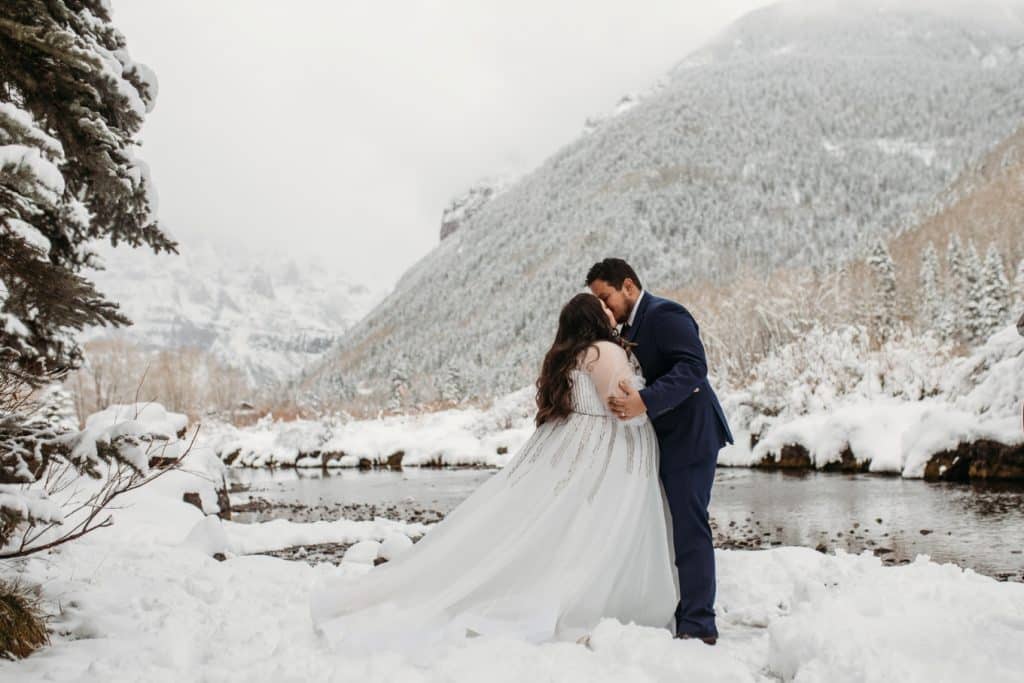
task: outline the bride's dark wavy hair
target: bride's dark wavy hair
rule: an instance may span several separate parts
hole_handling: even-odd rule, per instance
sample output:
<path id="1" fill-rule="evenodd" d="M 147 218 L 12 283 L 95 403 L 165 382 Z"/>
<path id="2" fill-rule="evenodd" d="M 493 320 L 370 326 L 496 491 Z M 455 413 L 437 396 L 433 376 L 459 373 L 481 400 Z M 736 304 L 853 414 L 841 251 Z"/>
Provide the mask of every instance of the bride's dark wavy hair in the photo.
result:
<path id="1" fill-rule="evenodd" d="M 604 340 L 623 345 L 616 332 L 610 324 L 599 299 L 591 293 L 581 293 L 573 297 L 562 309 L 559 316 L 557 333 L 554 342 L 544 359 L 541 372 L 536 382 L 537 391 L 536 400 L 538 411 L 535 419 L 537 427 L 550 420 L 567 417 L 572 410 L 571 399 L 572 384 L 569 374 L 576 365 L 580 354 L 593 343 Z"/>

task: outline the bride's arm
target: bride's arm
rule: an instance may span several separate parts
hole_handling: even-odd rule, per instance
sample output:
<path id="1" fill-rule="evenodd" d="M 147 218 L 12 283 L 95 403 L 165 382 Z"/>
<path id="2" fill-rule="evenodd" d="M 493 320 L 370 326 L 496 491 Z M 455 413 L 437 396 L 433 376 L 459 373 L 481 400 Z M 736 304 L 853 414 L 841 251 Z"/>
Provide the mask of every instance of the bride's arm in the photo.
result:
<path id="1" fill-rule="evenodd" d="M 624 392 L 618 387 L 621 380 L 631 378 L 633 374 L 625 350 L 616 344 L 608 341 L 599 341 L 587 351 L 584 363 L 584 367 L 590 376 L 603 403 L 607 406 L 607 401 L 610 396 L 625 396 Z"/>

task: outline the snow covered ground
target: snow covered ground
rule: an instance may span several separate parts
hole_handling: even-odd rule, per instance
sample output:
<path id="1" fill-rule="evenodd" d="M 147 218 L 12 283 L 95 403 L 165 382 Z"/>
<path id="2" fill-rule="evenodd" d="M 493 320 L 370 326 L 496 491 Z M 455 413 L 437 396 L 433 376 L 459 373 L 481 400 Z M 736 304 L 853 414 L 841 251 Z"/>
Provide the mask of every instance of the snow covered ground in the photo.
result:
<path id="1" fill-rule="evenodd" d="M 210 454 L 197 449 L 185 461 L 191 472 L 175 472 L 132 494 L 126 507 L 115 512 L 115 523 L 61 549 L 0 570 L 41 586 L 44 601 L 55 614 L 53 643 L 24 661 L 0 663 L 0 680 L 9 681 L 449 681 L 770 681 L 1012 681 L 1024 670 L 1024 584 L 1002 583 L 950 565 L 936 565 L 923 556 L 908 566 L 886 568 L 873 555 L 826 555 L 800 548 L 719 552 L 718 608 L 722 638 L 716 647 L 670 639 L 668 632 L 605 621 L 594 631 L 590 647 L 563 643 L 532 645 L 500 639 L 479 639 L 411 658 L 401 654 L 343 655 L 328 652 L 312 631 L 307 605 L 311 589 L 322 576 L 335 573 L 356 576 L 373 569 L 360 563 L 310 565 L 266 556 L 238 555 L 303 542 L 378 540 L 397 533 L 412 536 L 430 530 L 394 522 L 351 522 L 226 524 L 181 501 L 183 491 L 199 491 L 209 512 L 216 508 L 212 487 L 219 467 Z M 212 552 L 227 552 L 226 562 L 211 559 Z"/>

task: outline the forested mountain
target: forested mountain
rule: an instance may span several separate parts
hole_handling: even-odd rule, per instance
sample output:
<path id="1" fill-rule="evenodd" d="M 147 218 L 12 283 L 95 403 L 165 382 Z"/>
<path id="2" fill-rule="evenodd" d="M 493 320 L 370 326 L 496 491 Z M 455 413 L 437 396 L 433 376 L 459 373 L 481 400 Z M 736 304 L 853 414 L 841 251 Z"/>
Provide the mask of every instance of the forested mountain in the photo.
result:
<path id="1" fill-rule="evenodd" d="M 584 134 L 486 204 L 401 278 L 394 292 L 301 379 L 305 388 L 327 398 L 426 401 L 441 395 L 442 383 L 458 382 L 465 393 L 502 393 L 531 382 L 553 331 L 558 308 L 581 284 L 588 265 L 604 256 L 619 255 L 634 263 L 646 285 L 656 291 L 679 290 L 699 282 L 726 289 L 734 277 L 786 268 L 819 270 L 864 254 L 880 238 L 897 234 L 936 210 L 936 198 L 966 169 L 1019 127 L 1024 109 L 1024 23 L 1020 14 L 980 6 L 969 15 L 933 10 L 924 3 L 854 2 L 841 4 L 783 3 L 747 15 L 672 70 L 656 89 L 613 116 L 592 123 Z"/>

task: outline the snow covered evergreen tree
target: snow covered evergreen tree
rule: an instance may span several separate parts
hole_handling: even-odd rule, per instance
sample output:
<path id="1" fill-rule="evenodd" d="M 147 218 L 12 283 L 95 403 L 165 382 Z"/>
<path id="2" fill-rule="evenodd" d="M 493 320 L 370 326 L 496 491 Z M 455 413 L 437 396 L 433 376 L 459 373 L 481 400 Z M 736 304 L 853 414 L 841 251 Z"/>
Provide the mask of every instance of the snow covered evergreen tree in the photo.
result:
<path id="1" fill-rule="evenodd" d="M 136 155 L 136 137 L 156 95 L 156 80 L 147 68 L 130 60 L 123 35 L 110 23 L 109 3 L 101 0 L 9 0 L 0 19 L 0 247 L 0 343 L 5 353 L 4 366 L 35 385 L 76 364 L 81 355 L 72 333 L 90 324 L 124 325 L 129 321 L 78 272 L 86 265 L 98 265 L 90 245 L 97 240 L 148 246 L 157 251 L 174 251 L 174 242 L 158 228 L 155 215 L 156 199 L 146 166 Z"/>
<path id="2" fill-rule="evenodd" d="M 93 248 L 99 240 L 174 252 L 176 244 L 157 227 L 155 195 L 146 165 L 136 156 L 136 137 L 156 95 L 156 80 L 147 68 L 130 60 L 123 35 L 112 25 L 108 0 L 6 0 L 0 15 L 0 494 L 0 558 L 27 554 L 75 538 L 103 524 L 98 516 L 113 497 L 149 481 L 147 453 L 132 436 L 98 443 L 90 430 L 76 436 L 68 425 L 56 422 L 43 397 L 33 397 L 30 392 L 67 372 L 82 360 L 74 333 L 90 325 L 124 325 L 130 322 L 79 273 L 85 266 L 99 267 Z M 43 542 L 49 531 L 63 522 L 64 510 L 48 497 L 51 490 L 67 490 L 70 478 L 83 475 L 106 479 L 98 493 L 73 503 L 92 510 L 83 527 L 72 525 L 56 540 Z"/>
<path id="3" fill-rule="evenodd" d="M 883 241 L 879 237 L 873 245 L 866 260 L 873 273 L 874 285 L 874 301 L 872 311 L 872 316 L 876 334 L 882 340 L 888 339 L 894 331 L 896 326 L 896 282 L 895 265 Z"/>
<path id="4" fill-rule="evenodd" d="M 964 300 L 963 315 L 960 327 L 962 331 L 962 341 L 973 344 L 981 341 L 984 337 L 984 326 L 982 318 L 982 306 L 981 302 L 983 273 L 983 263 L 972 239 L 968 244 L 965 258 L 963 264 L 963 281 L 962 288 Z"/>
<path id="5" fill-rule="evenodd" d="M 948 240 L 946 255 L 947 266 L 946 287 L 946 297 L 943 329 L 947 331 L 946 337 L 954 339 L 962 338 L 963 320 L 965 305 L 964 280 L 964 268 L 961 242 L 958 233 L 953 233 Z"/>
<path id="6" fill-rule="evenodd" d="M 1010 310 L 1011 292 L 1009 283 L 1006 276 L 1002 258 L 995 244 L 990 244 L 985 257 L 983 276 L 980 286 L 979 311 L 979 326 L 980 340 L 985 338 L 1010 321 Z"/>
<path id="7" fill-rule="evenodd" d="M 458 367 L 453 361 L 449 361 L 445 369 L 442 387 L 441 388 L 441 396 L 444 401 L 456 403 L 461 402 L 464 396 L 463 382 L 461 373 Z"/>
<path id="8" fill-rule="evenodd" d="M 392 363 L 390 375 L 390 383 L 391 387 L 390 398 L 388 406 L 391 411 L 400 411 L 408 402 L 410 391 L 410 379 L 409 375 L 408 362 L 403 354 L 398 354 Z"/>
<path id="9" fill-rule="evenodd" d="M 929 242 L 922 255 L 920 274 L 920 299 L 919 316 L 922 328 L 926 330 L 933 330 L 941 326 L 944 307 L 944 302 L 939 289 L 938 272 L 938 257 L 933 244 Z"/>

